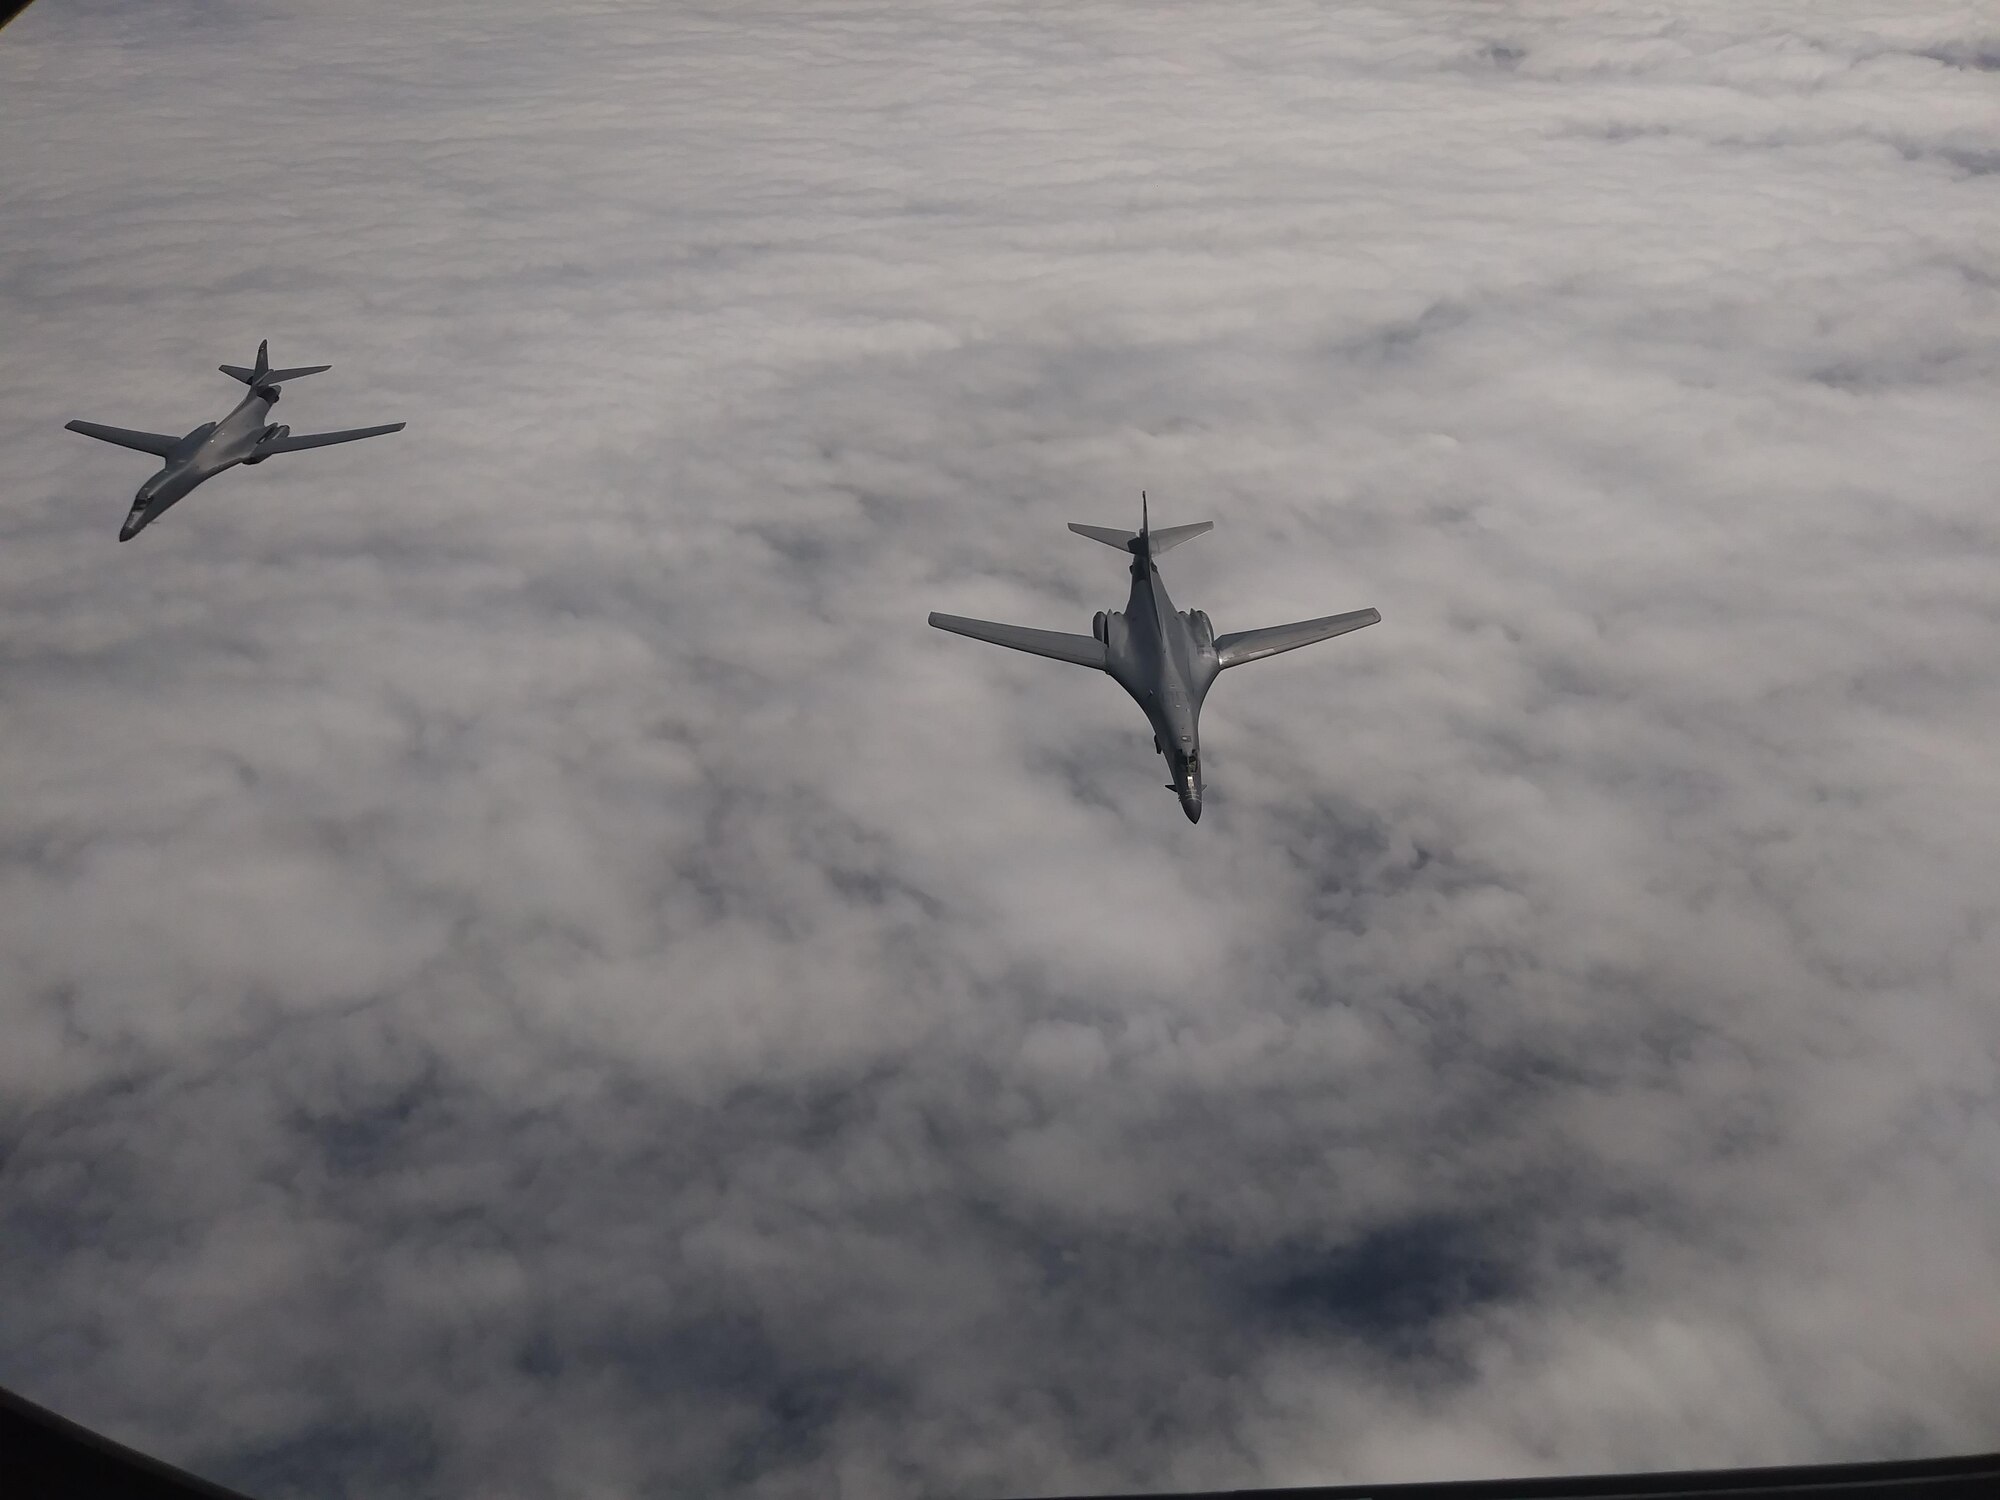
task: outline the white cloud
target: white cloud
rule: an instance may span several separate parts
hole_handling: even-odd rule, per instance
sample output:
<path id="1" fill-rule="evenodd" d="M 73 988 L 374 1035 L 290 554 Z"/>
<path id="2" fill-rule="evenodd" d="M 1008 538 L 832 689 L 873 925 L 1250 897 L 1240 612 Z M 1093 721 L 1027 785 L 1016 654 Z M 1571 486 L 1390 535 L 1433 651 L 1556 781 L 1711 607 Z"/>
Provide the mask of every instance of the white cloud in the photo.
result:
<path id="1" fill-rule="evenodd" d="M 1016 1493 L 1863 1457 L 1991 1444 L 1996 1102 L 1995 633 L 1996 34 L 1985 9 L 1882 4 L 1035 6 L 236 6 L 37 6 L 0 47 L 0 127 L 9 138 L 0 423 L 13 481 L 0 521 L 0 1150 L 0 1379 L 130 1441 L 268 1494 Z M 1380 628 L 1225 679 L 1208 715 L 1209 815 L 1191 829 L 1161 788 L 1140 716 L 1102 680 L 926 631 L 931 607 L 1074 629 L 1123 593 L 1116 561 L 1060 527 L 1125 521 L 1143 484 L 1161 521 L 1218 520 L 1166 573 L 1225 629 L 1375 604 Z M 141 462 L 61 431 L 70 416 L 176 431 L 217 413 L 258 337 L 280 362 L 334 361 L 284 397 L 295 427 L 408 419 L 405 434 L 221 478 L 126 547 L 112 540 Z"/>

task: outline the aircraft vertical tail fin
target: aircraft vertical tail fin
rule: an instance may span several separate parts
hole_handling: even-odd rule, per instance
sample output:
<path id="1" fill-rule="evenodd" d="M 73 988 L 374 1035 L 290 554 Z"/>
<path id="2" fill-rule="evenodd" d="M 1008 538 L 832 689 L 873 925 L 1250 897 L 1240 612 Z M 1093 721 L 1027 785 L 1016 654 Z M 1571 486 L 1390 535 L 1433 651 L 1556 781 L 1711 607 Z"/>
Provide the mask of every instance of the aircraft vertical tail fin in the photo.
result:
<path id="1" fill-rule="evenodd" d="M 286 381 L 331 369 L 331 364 L 275 370 L 270 368 L 268 357 L 268 340 L 260 342 L 254 365 L 248 368 L 224 364 L 218 367 L 220 371 L 253 388 L 278 385 Z"/>

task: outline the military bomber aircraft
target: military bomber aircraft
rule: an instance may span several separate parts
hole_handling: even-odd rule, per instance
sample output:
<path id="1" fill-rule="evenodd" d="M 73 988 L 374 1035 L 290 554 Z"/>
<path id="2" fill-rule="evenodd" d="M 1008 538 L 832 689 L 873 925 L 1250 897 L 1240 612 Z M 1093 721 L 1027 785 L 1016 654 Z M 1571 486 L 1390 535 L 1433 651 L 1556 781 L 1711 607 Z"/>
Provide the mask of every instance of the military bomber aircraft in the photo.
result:
<path id="1" fill-rule="evenodd" d="M 401 422 L 361 429 L 293 436 L 288 426 L 268 422 L 270 407 L 279 400 L 281 383 L 332 368 L 328 365 L 272 370 L 268 362 L 268 340 L 260 343 L 253 368 L 222 365 L 219 370 L 251 388 L 242 401 L 220 421 L 205 423 L 181 437 L 124 429 L 78 420 L 65 424 L 68 430 L 162 458 L 165 466 L 141 485 L 119 534 L 119 541 L 129 540 L 200 484 L 237 464 L 256 465 L 277 454 L 351 441 L 399 431 L 407 424 Z"/>
<path id="2" fill-rule="evenodd" d="M 1176 612 L 1152 560 L 1172 547 L 1213 528 L 1210 521 L 1151 531 L 1142 491 L 1142 525 L 1138 534 L 1070 522 L 1071 531 L 1130 553 L 1131 592 L 1124 613 L 1097 612 L 1090 637 L 931 613 L 930 625 L 987 642 L 1108 672 L 1139 704 L 1153 727 L 1155 749 L 1165 757 L 1172 777 L 1167 789 L 1175 791 L 1190 822 L 1200 821 L 1203 787 L 1198 742 L 1198 716 L 1205 696 L 1220 671 L 1379 623 L 1380 614 L 1374 607 L 1302 622 L 1216 636 L 1207 615 L 1199 610 Z"/>

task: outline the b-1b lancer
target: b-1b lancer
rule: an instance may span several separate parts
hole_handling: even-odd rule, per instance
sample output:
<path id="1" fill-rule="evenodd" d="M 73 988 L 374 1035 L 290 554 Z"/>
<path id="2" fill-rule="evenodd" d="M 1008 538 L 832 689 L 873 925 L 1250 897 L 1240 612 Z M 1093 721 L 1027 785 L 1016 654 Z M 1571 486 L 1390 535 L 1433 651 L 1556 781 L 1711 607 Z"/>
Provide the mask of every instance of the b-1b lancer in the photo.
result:
<path id="1" fill-rule="evenodd" d="M 1138 533 L 1071 523 L 1071 531 L 1131 553 L 1131 591 L 1124 613 L 1097 612 L 1090 637 L 930 613 L 930 625 L 1005 647 L 1106 671 L 1138 702 L 1153 727 L 1155 748 L 1167 761 L 1175 791 L 1190 822 L 1200 821 L 1203 787 L 1198 742 L 1198 717 L 1205 695 L 1222 670 L 1324 640 L 1380 622 L 1376 608 L 1216 637 L 1206 614 L 1199 610 L 1176 612 L 1153 561 L 1158 554 L 1213 528 L 1210 521 L 1151 531 L 1142 493 L 1142 526 Z"/>
<path id="2" fill-rule="evenodd" d="M 328 365 L 272 370 L 268 364 L 268 340 L 260 343 L 253 368 L 222 365 L 219 370 L 251 388 L 242 401 L 220 421 L 205 423 L 180 437 L 124 429 L 78 420 L 67 423 L 66 429 L 164 459 L 165 466 L 141 485 L 119 534 L 120 542 L 130 539 L 203 482 L 238 464 L 255 465 L 277 454 L 346 442 L 399 431 L 407 424 L 401 422 L 361 429 L 293 436 L 288 426 L 268 422 L 270 407 L 279 399 L 281 383 L 332 368 Z"/>

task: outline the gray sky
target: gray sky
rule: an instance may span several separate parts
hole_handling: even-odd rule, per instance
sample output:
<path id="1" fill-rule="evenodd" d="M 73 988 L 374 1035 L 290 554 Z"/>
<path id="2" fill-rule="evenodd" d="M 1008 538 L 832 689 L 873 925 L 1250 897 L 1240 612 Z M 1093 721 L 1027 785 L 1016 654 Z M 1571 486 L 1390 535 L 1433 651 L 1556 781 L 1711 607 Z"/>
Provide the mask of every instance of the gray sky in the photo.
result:
<path id="1" fill-rule="evenodd" d="M 1989 4 L 1777 3 L 580 4 L 43 0 L 0 42 L 0 727 L 0 1381 L 176 1462 L 282 1497 L 959 1496 L 1885 1457 L 1992 1445 L 2000 1428 L 2000 554 L 2000 18 Z M 930 607 L 1073 630 L 1124 594 L 1118 562 L 1062 523 L 1132 524 L 1142 484 L 1161 523 L 1219 522 L 1169 559 L 1169 585 L 1226 630 L 1375 605 L 1381 627 L 1227 677 L 1207 716 L 1208 816 L 1190 828 L 1165 790 L 1140 715 L 1104 680 L 925 630 Z M 69 417 L 178 432 L 222 412 L 259 337 L 280 365 L 333 361 L 280 409 L 299 431 L 408 419 L 407 433 L 222 477 L 126 547 L 113 539 L 146 461 L 61 431 Z"/>

